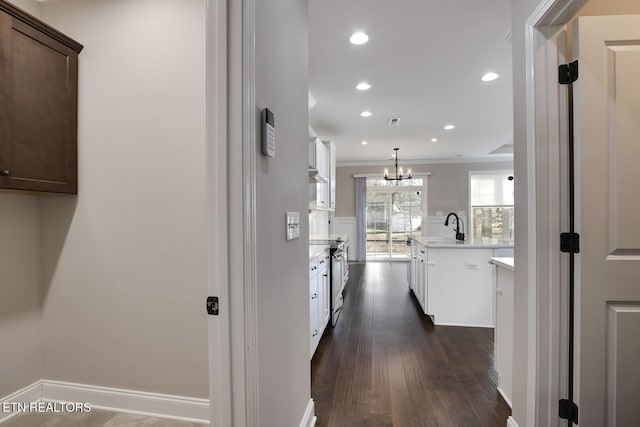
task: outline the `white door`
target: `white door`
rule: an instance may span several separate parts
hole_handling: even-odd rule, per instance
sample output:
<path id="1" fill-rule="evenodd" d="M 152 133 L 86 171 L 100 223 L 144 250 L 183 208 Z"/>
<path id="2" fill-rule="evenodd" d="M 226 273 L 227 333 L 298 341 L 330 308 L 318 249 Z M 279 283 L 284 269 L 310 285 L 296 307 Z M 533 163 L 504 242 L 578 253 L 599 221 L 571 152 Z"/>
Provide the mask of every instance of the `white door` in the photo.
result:
<path id="1" fill-rule="evenodd" d="M 579 60 L 579 79 L 574 85 L 576 148 L 576 225 L 581 237 L 581 251 L 576 257 L 576 397 L 579 408 L 579 427 L 640 426 L 640 80 L 640 16 L 579 17 L 574 34 L 574 57 Z"/>

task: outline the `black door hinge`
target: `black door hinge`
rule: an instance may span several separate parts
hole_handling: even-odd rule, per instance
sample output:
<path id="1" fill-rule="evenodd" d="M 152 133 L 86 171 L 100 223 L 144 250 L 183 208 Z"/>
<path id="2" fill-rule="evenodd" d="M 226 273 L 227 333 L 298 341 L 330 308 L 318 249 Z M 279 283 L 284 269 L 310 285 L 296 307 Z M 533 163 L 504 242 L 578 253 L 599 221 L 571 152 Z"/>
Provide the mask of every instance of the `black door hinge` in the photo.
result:
<path id="1" fill-rule="evenodd" d="M 559 402 L 559 416 L 560 418 L 569 420 L 575 424 L 578 424 L 578 407 L 572 400 L 566 399 L 561 399 Z"/>
<path id="2" fill-rule="evenodd" d="M 578 62 L 577 60 L 567 64 L 563 64 L 559 66 L 559 84 L 565 85 L 573 83 L 578 80 Z"/>
<path id="3" fill-rule="evenodd" d="M 212 296 L 208 296 L 207 299 L 206 303 L 207 313 L 210 315 L 219 315 L 219 302 L 218 297 Z"/>
<path id="4" fill-rule="evenodd" d="M 580 237 L 578 233 L 561 233 L 560 240 L 561 240 L 560 244 L 560 248 L 561 252 L 568 253 L 580 253 Z"/>

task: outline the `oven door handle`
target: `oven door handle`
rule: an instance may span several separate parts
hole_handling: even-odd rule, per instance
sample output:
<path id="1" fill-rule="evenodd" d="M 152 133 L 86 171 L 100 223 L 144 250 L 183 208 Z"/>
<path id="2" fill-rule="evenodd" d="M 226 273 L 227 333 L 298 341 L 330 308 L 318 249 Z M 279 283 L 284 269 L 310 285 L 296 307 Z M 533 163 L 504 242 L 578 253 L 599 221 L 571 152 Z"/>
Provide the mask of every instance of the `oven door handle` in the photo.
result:
<path id="1" fill-rule="evenodd" d="M 344 254 L 344 251 L 341 249 L 339 249 L 333 254 L 333 258 L 338 259 L 338 258 L 342 258 Z"/>

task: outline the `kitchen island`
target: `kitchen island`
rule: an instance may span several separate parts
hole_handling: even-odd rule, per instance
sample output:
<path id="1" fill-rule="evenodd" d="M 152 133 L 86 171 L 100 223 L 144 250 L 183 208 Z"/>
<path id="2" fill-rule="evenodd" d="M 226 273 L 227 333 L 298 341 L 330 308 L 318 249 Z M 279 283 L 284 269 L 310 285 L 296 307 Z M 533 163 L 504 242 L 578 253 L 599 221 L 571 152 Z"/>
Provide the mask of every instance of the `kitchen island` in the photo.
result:
<path id="1" fill-rule="evenodd" d="M 513 256 L 513 242 L 491 239 L 461 242 L 443 237 L 419 236 L 412 236 L 410 243 L 412 250 L 411 262 L 408 268 L 408 282 L 424 313 L 430 316 L 435 325 L 494 327 L 494 269 L 489 263 L 489 258 L 496 257 Z"/>

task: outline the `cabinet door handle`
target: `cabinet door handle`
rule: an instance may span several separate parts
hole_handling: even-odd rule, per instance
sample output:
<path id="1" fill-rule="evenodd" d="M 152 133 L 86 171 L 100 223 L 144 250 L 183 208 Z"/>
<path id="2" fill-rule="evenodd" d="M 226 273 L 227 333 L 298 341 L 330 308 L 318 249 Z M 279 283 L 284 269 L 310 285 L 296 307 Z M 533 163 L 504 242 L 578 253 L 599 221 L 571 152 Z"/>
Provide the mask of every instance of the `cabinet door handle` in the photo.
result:
<path id="1" fill-rule="evenodd" d="M 316 329 L 313 334 L 312 336 L 314 337 L 318 335 L 318 330 Z"/>
<path id="2" fill-rule="evenodd" d="M 324 274 L 323 277 L 328 277 L 328 274 Z"/>
<path id="3" fill-rule="evenodd" d="M 420 250 L 420 253 L 424 254 L 426 252 L 424 250 Z"/>
<path id="4" fill-rule="evenodd" d="M 5 169 L 3 169 L 0 173 L 3 176 L 10 176 L 11 174 L 11 172 L 9 170 Z"/>
<path id="5" fill-rule="evenodd" d="M 314 293 L 311 298 L 314 299 L 316 299 L 318 297 L 317 293 Z"/>

